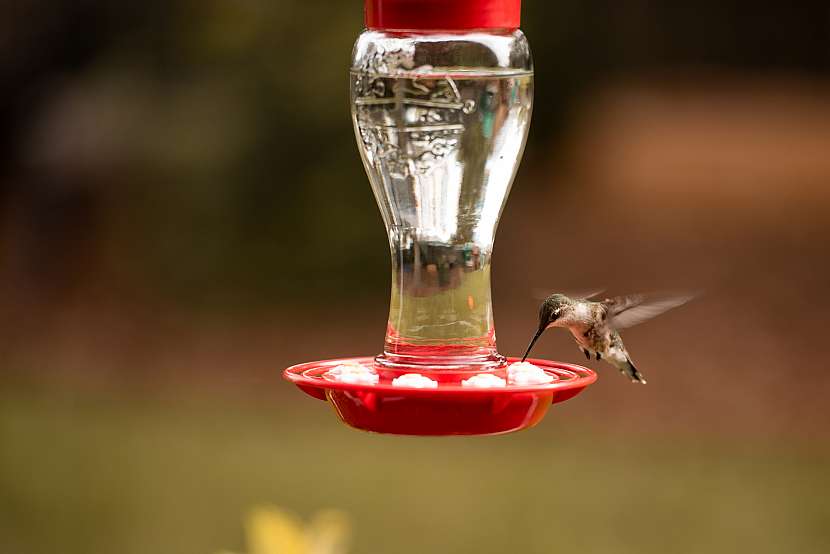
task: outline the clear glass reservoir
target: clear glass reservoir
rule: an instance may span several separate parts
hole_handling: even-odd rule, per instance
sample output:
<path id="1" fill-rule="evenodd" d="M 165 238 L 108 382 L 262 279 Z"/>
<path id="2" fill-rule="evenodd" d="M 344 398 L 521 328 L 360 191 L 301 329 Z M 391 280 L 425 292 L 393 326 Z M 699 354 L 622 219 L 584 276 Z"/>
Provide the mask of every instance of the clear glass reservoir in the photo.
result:
<path id="1" fill-rule="evenodd" d="M 491 298 L 490 271 L 495 231 L 523 151 L 531 115 L 533 90 L 532 62 L 527 41 L 520 30 L 489 30 L 464 32 L 396 32 L 364 31 L 354 46 L 350 76 L 352 115 L 358 146 L 388 233 L 392 262 L 392 285 L 389 317 L 383 352 L 376 361 L 388 367 L 417 367 L 421 370 L 464 369 L 479 371 L 504 365 L 504 359 L 497 351 Z"/>

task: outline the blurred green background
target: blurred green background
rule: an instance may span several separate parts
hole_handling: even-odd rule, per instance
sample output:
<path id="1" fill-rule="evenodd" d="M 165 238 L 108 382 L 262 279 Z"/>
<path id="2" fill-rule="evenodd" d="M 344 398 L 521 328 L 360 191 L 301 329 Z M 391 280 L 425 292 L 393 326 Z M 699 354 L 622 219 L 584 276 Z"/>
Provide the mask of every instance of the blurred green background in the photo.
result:
<path id="1" fill-rule="evenodd" d="M 596 362 L 601 379 L 576 400 L 554 407 L 536 429 L 504 437 L 429 439 L 367 435 L 342 427 L 328 407 L 293 390 L 278 374 L 286 365 L 314 359 L 375 353 L 381 349 L 388 305 L 388 250 L 384 230 L 357 153 L 348 113 L 346 73 L 351 45 L 363 26 L 360 2 L 202 1 L 122 2 L 25 0 L 4 3 L 0 27 L 0 553 L 206 553 L 244 549 L 242 517 L 255 503 L 273 503 L 307 517 L 319 508 L 342 508 L 353 518 L 354 552 L 735 552 L 826 552 L 830 550 L 830 369 L 823 349 L 828 302 L 830 218 L 830 8 L 715 2 L 524 1 L 522 22 L 535 54 L 536 97 L 529 144 L 499 229 L 492 277 L 500 351 L 518 355 L 535 328 L 536 290 L 608 288 L 611 294 L 660 289 L 705 290 L 698 301 L 627 332 L 626 341 L 650 385 L 637 388 Z M 536 355 L 579 363 L 579 353 L 565 334 L 549 333 L 536 348 Z"/>

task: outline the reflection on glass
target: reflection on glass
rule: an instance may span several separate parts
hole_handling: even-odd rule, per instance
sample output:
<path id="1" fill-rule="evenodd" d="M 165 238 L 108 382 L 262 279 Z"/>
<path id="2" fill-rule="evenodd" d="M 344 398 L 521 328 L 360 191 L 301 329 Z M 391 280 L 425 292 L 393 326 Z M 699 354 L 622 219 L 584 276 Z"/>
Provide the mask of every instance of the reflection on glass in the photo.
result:
<path id="1" fill-rule="evenodd" d="M 390 365 L 458 366 L 500 364 L 504 359 L 497 355 L 490 292 L 490 264 L 495 230 L 523 148 L 530 118 L 532 98 L 532 73 L 528 71 L 436 69 L 429 66 L 416 66 L 405 50 L 390 51 L 378 47 L 364 55 L 351 74 L 352 109 L 356 135 L 371 184 L 387 228 L 391 248 L 393 277 L 389 320 L 383 356 L 378 361 Z"/>

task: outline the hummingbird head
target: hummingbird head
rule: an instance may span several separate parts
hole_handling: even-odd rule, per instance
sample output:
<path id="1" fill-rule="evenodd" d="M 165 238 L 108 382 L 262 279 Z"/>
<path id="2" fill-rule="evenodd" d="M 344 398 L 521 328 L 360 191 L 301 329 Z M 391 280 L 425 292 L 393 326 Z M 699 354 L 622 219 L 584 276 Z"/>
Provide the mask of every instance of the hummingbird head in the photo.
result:
<path id="1" fill-rule="evenodd" d="M 562 317 L 573 302 L 567 295 L 557 293 L 549 296 L 540 307 L 539 314 L 539 326 L 544 330 Z"/>
<path id="2" fill-rule="evenodd" d="M 524 361 L 535 343 L 544 331 L 549 327 L 555 324 L 572 303 L 571 299 L 565 295 L 556 293 L 547 297 L 540 307 L 539 314 L 539 323 L 538 328 L 527 349 L 522 359 Z"/>

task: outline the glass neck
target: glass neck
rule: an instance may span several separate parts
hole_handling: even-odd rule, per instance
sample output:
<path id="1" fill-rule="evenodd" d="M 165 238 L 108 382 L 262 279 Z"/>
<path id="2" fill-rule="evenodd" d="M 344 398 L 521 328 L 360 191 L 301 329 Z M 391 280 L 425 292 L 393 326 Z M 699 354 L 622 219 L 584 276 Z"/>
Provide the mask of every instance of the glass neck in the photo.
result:
<path id="1" fill-rule="evenodd" d="M 438 368 L 497 366 L 502 364 L 503 358 L 497 354 L 491 297 L 490 270 L 492 241 L 465 240 L 463 236 L 439 242 L 427 232 L 417 228 L 393 226 L 388 229 L 392 259 L 392 285 L 389 317 L 383 355 L 378 358 L 379 363 L 390 366 L 428 366 Z"/>

